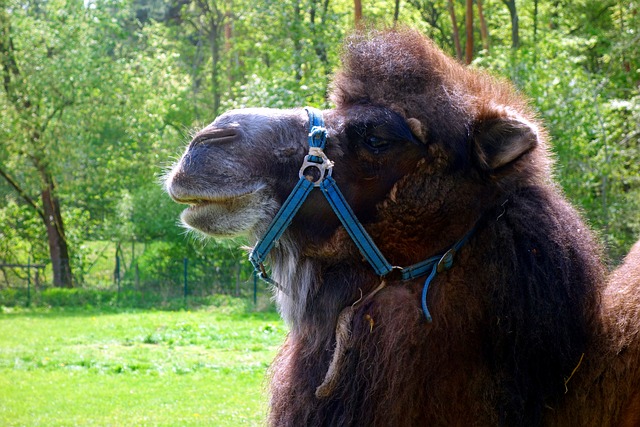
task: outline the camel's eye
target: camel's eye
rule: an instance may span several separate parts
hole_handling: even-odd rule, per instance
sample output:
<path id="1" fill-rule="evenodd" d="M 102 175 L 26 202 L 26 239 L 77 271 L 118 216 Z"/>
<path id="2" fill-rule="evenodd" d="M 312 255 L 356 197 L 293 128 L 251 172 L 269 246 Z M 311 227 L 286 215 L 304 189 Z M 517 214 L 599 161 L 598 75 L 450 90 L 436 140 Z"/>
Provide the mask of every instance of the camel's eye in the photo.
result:
<path id="1" fill-rule="evenodd" d="M 370 135 L 366 137 L 364 141 L 367 146 L 377 152 L 378 151 L 388 147 L 389 145 L 389 141 L 385 139 L 377 137 L 377 136 Z"/>
<path id="2" fill-rule="evenodd" d="M 358 105 L 349 110 L 348 119 L 345 124 L 344 132 L 351 147 L 356 151 L 363 150 L 371 155 L 380 155 L 391 152 L 395 148 L 403 146 L 404 143 L 414 141 L 414 138 L 409 127 L 403 118 L 399 114 L 381 107 Z"/>

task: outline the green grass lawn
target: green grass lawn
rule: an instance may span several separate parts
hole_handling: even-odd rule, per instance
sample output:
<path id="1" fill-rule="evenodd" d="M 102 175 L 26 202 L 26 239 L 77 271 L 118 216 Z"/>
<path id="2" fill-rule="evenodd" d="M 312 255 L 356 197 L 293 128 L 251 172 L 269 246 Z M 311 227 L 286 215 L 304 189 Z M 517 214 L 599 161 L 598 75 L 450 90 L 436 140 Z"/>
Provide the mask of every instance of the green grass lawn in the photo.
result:
<path id="1" fill-rule="evenodd" d="M 243 310 L 224 308 L 208 310 L 174 312 L 162 311 L 117 312 L 107 313 L 70 310 L 5 310 L 0 315 L 0 425 L 8 426 L 255 426 L 264 424 L 266 409 L 266 370 L 287 331 L 276 313 L 247 313 Z"/>

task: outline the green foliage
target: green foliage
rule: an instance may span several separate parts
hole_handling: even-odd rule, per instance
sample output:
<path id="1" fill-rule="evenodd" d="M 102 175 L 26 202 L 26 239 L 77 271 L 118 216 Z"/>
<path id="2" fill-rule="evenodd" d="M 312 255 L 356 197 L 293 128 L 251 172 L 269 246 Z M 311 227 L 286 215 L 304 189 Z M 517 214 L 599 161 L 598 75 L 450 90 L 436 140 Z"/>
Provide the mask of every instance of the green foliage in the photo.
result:
<path id="1" fill-rule="evenodd" d="M 563 11 L 544 9 L 542 15 L 553 19 L 556 30 L 539 34 L 537 45 L 528 44 L 516 52 L 501 46 L 494 48 L 490 55 L 482 56 L 475 61 L 476 66 L 487 68 L 509 77 L 531 100 L 547 128 L 551 138 L 551 149 L 556 157 L 556 174 L 568 197 L 582 209 L 593 227 L 602 237 L 613 262 L 619 262 L 640 235 L 640 217 L 637 213 L 640 202 L 638 143 L 640 136 L 639 92 L 637 86 L 628 83 L 640 81 L 640 56 L 620 55 L 619 45 L 627 45 L 634 34 L 623 29 L 638 22 L 634 14 L 624 25 L 619 22 L 618 10 L 613 3 L 605 3 L 584 1 L 573 4 Z M 585 17 L 584 21 L 570 20 L 577 15 Z M 636 66 L 631 68 L 631 60 Z"/>
<path id="2" fill-rule="evenodd" d="M 2 53 L 14 62 L 16 71 L 4 67 L 5 89 L 0 101 L 0 128 L 4 137 L 0 167 L 11 175 L 27 195 L 38 201 L 38 192 L 45 186 L 58 189 L 55 195 L 61 200 L 73 265 L 78 266 L 77 278 L 82 280 L 82 255 L 78 250 L 82 241 L 93 236 L 118 238 L 123 232 L 122 227 L 111 227 L 124 191 L 140 187 L 139 182 L 153 182 L 163 169 L 159 163 L 174 154 L 164 141 L 165 136 L 176 141 L 180 132 L 171 127 L 171 119 L 181 120 L 189 109 L 180 96 L 184 83 L 170 74 L 175 55 L 157 54 L 153 51 L 162 41 L 154 32 L 141 28 L 138 32 L 126 13 L 111 8 L 108 3 L 92 3 L 93 7 L 59 1 L 39 4 L 3 6 L 4 41 L 13 48 Z M 47 245 L 42 222 L 39 227 L 24 228 L 23 239 Z M 8 203 L 25 203 L 17 193 L 5 190 L 0 193 Z M 29 220 L 40 221 L 33 209 L 25 208 L 24 213 Z M 6 251 L 0 259 L 17 258 L 16 250 Z M 8 234 L 8 225 L 3 225 L 3 233 Z"/>
<path id="3" fill-rule="evenodd" d="M 34 216 L 27 206 L 18 203 L 12 197 L 8 197 L 7 202 L 4 208 L 0 208 L 0 233 L 0 260 L 9 263 L 16 263 L 21 262 L 26 263 L 30 256 L 33 263 L 37 263 L 47 259 L 46 243 L 46 239 L 41 228 L 39 219 Z"/>
<path id="4" fill-rule="evenodd" d="M 168 277 L 179 271 L 181 258 L 220 259 L 209 269 L 232 278 L 238 259 L 246 267 L 245 256 L 228 244 L 213 242 L 203 245 L 175 225 L 181 209 L 165 195 L 158 180 L 178 155 L 193 129 L 209 122 L 223 110 L 250 106 L 289 107 L 308 105 L 329 106 L 325 97 L 330 76 L 338 65 L 341 40 L 354 28 L 352 1 L 277 1 L 251 2 L 247 0 L 173 3 L 157 0 L 71 2 L 65 1 L 3 2 L 0 74 L 11 83 L 0 88 L 0 165 L 37 204 L 46 178 L 53 182 L 59 198 L 77 284 L 104 285 L 105 279 L 91 279 L 97 255 L 90 241 L 108 241 L 122 245 L 149 243 L 149 252 L 138 251 L 140 271 L 168 287 Z M 521 49 L 511 50 L 510 13 L 502 0 L 484 0 L 483 6 L 489 32 L 490 50 L 483 50 L 476 14 L 474 66 L 486 68 L 510 78 L 530 99 L 548 128 L 557 162 L 556 173 L 567 195 L 582 208 L 594 228 L 600 232 L 615 263 L 640 234 L 638 169 L 640 52 L 637 33 L 640 21 L 637 1 L 562 0 L 553 2 L 516 2 L 520 21 Z M 42 220 L 18 192 L 0 177 L 0 260 L 11 262 L 48 262 L 48 246 Z M 413 0 L 401 3 L 399 23 L 421 29 L 451 54 L 454 50 L 448 4 L 445 0 Z M 395 2 L 378 0 L 364 4 L 364 18 L 378 26 L 392 26 Z M 465 1 L 452 1 L 463 43 Z M 132 259 L 125 279 L 132 283 Z M 7 49 L 9 36 L 14 49 Z M 16 67 L 7 59 L 10 52 Z"/>
<path id="5" fill-rule="evenodd" d="M 106 305 L 112 305 L 115 303 L 117 296 L 115 292 L 104 291 L 93 289 L 84 289 L 78 288 L 74 289 L 54 288 L 49 288 L 41 292 L 36 305 L 55 307 L 100 307 Z"/>

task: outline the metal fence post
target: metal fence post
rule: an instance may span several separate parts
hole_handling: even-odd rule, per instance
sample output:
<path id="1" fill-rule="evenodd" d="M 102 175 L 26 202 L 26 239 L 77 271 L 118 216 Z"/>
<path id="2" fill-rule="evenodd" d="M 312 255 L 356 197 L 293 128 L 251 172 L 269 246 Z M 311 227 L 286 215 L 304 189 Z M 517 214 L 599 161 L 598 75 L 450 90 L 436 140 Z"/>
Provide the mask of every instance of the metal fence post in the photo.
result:
<path id="1" fill-rule="evenodd" d="M 253 294 L 254 306 L 258 305 L 257 304 L 257 273 L 254 269 L 253 275 L 254 281 L 253 286 L 254 284 L 254 296 Z"/>
<path id="2" fill-rule="evenodd" d="M 187 303 L 188 287 L 188 258 L 185 257 L 183 260 L 184 266 L 184 301 L 185 307 Z"/>
<path id="3" fill-rule="evenodd" d="M 28 278 L 27 297 L 27 302 L 25 306 L 30 307 L 31 298 L 31 294 L 30 290 L 31 286 L 31 278 L 30 273 L 31 263 L 31 259 L 29 255 L 28 259 L 27 270 Z"/>
<path id="4" fill-rule="evenodd" d="M 118 254 L 116 254 L 116 269 L 115 273 L 116 277 L 115 276 L 117 287 L 117 297 L 119 300 L 120 296 L 120 290 L 121 286 L 120 277 L 120 258 Z"/>

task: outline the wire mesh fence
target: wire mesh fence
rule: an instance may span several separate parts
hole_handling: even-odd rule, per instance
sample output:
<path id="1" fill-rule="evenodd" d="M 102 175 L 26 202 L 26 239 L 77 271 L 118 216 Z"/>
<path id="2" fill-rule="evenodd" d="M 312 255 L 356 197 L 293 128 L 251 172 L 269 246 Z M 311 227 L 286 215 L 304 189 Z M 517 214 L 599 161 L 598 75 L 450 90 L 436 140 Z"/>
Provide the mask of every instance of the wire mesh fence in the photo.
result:
<path id="1" fill-rule="evenodd" d="M 139 300 L 140 305 L 148 306 L 174 304 L 181 302 L 187 303 L 190 299 L 201 300 L 214 295 L 224 295 L 249 299 L 256 303 L 259 298 L 267 296 L 266 286 L 255 277 L 253 270 L 247 262 L 213 259 L 165 258 L 158 262 L 141 264 L 134 260 L 127 263 L 116 254 L 112 269 L 91 270 L 76 278 L 73 288 L 78 299 L 82 294 L 88 302 L 107 298 L 115 301 L 127 299 Z M 4 263 L 0 260 L 0 305 L 29 305 L 47 300 L 63 298 L 59 288 L 53 288 L 51 262 L 37 263 Z"/>

